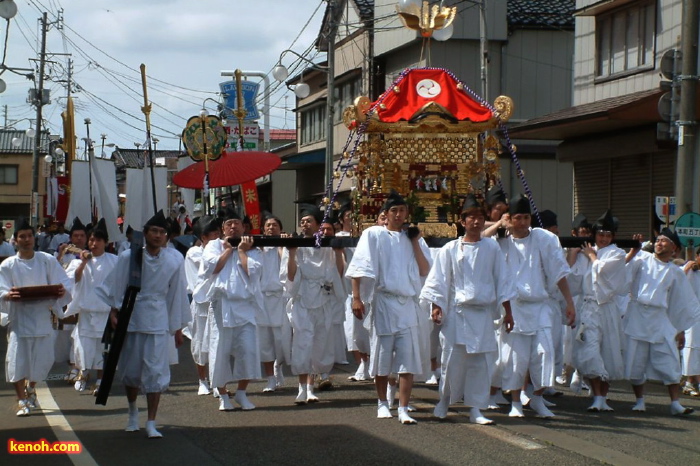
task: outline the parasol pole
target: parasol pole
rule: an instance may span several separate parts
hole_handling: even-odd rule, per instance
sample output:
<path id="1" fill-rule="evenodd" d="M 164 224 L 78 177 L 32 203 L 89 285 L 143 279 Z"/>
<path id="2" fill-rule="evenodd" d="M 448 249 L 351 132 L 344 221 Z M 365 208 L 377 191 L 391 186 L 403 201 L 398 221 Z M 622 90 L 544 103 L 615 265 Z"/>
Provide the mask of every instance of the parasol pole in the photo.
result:
<path id="1" fill-rule="evenodd" d="M 209 158 L 208 152 L 206 130 L 206 123 L 207 117 L 206 112 L 204 108 L 200 114 L 202 133 L 203 155 L 205 171 L 205 176 L 203 182 L 203 193 L 204 209 L 205 215 L 209 215 L 211 213 L 209 204 L 210 200 L 209 189 L 209 166 L 208 162 Z"/>
<path id="2" fill-rule="evenodd" d="M 244 120 L 247 114 L 243 98 L 242 85 L 242 72 L 240 69 L 236 69 L 234 73 L 236 83 L 237 103 L 237 107 L 233 113 L 236 117 L 238 121 L 239 136 L 238 141 L 241 151 L 244 151 Z M 240 190 L 245 211 L 245 199 L 243 199 L 244 194 L 242 184 Z M 233 196 L 229 186 L 229 193 L 231 200 L 232 205 L 233 203 Z"/>
<path id="3" fill-rule="evenodd" d="M 147 96 L 146 74 L 145 72 L 146 66 L 142 63 L 140 67 L 142 82 L 144 101 L 144 105 L 141 109 L 145 116 L 148 148 L 150 171 L 152 187 L 152 191 L 154 215 L 157 213 L 157 206 L 155 182 L 153 155 L 153 150 L 151 142 L 151 129 L 150 120 L 151 104 L 149 104 Z"/>
<path id="4" fill-rule="evenodd" d="M 89 188 L 90 210 L 90 222 L 96 224 L 96 219 L 93 192 L 92 165 L 92 158 L 94 154 L 94 150 L 90 136 L 89 129 L 91 122 L 90 118 L 85 118 L 84 122 L 86 126 L 87 138 L 86 142 L 87 148 L 88 165 L 89 177 Z"/>

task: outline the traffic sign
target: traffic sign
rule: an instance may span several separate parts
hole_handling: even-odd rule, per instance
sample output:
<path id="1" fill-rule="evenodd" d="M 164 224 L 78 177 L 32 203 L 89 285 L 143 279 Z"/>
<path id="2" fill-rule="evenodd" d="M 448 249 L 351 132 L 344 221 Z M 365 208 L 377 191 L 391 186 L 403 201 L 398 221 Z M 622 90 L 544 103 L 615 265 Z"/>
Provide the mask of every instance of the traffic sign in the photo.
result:
<path id="1" fill-rule="evenodd" d="M 658 218 L 665 224 L 672 224 L 677 219 L 676 208 L 676 198 L 667 196 L 656 196 L 655 201 L 655 212 Z"/>
<path id="2" fill-rule="evenodd" d="M 700 215 L 692 212 L 690 213 L 686 213 L 677 220 L 675 226 L 675 231 L 678 235 L 682 245 L 685 247 L 695 247 L 700 245 Z"/>

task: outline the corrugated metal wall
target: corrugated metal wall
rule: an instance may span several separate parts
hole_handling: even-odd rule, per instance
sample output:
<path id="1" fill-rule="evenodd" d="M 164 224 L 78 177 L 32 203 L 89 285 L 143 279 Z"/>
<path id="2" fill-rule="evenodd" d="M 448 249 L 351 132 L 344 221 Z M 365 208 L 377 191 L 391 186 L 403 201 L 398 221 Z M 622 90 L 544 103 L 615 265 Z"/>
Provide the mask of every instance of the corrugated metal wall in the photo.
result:
<path id="1" fill-rule="evenodd" d="M 641 233 L 648 239 L 652 233 L 652 215 L 655 196 L 671 195 L 673 191 L 675 171 L 675 157 L 672 151 L 650 153 L 593 161 L 580 161 L 574 163 L 574 204 L 576 212 L 582 212 L 592 221 L 596 220 L 609 206 L 620 221 L 618 236 L 626 239 L 637 233 Z"/>

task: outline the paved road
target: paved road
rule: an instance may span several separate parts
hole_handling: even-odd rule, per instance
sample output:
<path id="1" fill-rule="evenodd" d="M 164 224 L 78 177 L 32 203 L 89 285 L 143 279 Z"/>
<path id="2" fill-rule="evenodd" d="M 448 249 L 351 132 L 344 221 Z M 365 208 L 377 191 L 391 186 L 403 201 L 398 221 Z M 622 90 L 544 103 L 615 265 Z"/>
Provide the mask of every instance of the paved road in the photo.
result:
<path id="1" fill-rule="evenodd" d="M 434 388 L 419 384 L 415 389 L 413 402 L 420 410 L 415 416 L 419 423 L 414 426 L 401 426 L 397 420 L 376 420 L 376 396 L 371 383 L 348 383 L 347 376 L 354 372 L 354 366 L 337 365 L 334 371 L 335 390 L 319 393 L 319 404 L 298 407 L 293 404 L 297 383 L 289 376 L 283 389 L 270 395 L 260 393 L 265 383 L 250 384 L 250 398 L 259 408 L 253 411 L 218 412 L 218 403 L 212 396 L 196 396 L 195 371 L 187 350 L 180 348 L 181 364 L 173 367 L 173 383 L 162 399 L 158 420 L 163 439 L 147 440 L 144 432 L 125 433 L 126 403 L 121 386 L 116 388 L 106 407 L 96 406 L 92 395 L 76 392 L 62 381 L 49 379 L 39 395 L 45 410 L 25 418 L 16 418 L 14 394 L 9 383 L 1 384 L 0 395 L 0 445 L 7 445 L 8 439 L 52 441 L 75 438 L 83 444 L 84 452 L 79 455 L 10 455 L 4 446 L 0 452 L 0 464 L 45 465 L 195 464 L 199 466 L 213 464 L 390 464 L 397 463 L 431 465 L 496 464 L 512 465 L 545 464 L 587 465 L 594 464 L 642 465 L 647 464 L 700 464 L 700 415 L 677 419 L 668 415 L 668 402 L 664 387 L 657 384 L 649 385 L 646 414 L 633 414 L 630 410 L 633 398 L 625 383 L 614 386 L 610 396 L 616 413 L 590 415 L 584 410 L 591 400 L 564 390 L 564 396 L 555 399 L 557 418 L 548 421 L 535 419 L 529 411 L 525 419 L 510 419 L 505 412 L 488 414 L 497 422 L 497 426 L 475 426 L 468 423 L 468 409 L 462 406 L 452 408 L 447 420 L 439 421 L 430 415 L 438 394 Z M 684 397 L 683 403 L 700 411 L 700 400 Z M 57 377 L 64 373 L 65 365 L 56 364 L 51 373 Z M 6 340 L 3 334 L 0 338 L 0 354 L 5 355 Z M 145 421 L 145 399 L 140 399 L 142 426 Z"/>

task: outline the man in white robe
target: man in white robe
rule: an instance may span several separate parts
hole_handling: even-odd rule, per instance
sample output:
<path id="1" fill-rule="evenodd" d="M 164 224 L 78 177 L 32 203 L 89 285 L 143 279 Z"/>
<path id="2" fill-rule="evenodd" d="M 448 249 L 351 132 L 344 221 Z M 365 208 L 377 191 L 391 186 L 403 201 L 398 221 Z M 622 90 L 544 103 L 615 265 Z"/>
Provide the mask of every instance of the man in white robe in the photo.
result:
<path id="1" fill-rule="evenodd" d="M 370 375 L 374 376 L 378 399 L 378 418 L 392 418 L 387 397 L 388 378 L 393 373 L 399 374 L 399 398 L 398 419 L 403 424 L 413 424 L 417 422 L 408 414 L 408 405 L 412 390 L 414 373 L 419 375 L 423 372 L 419 330 L 419 317 L 421 312 L 418 300 L 422 284 L 422 277 L 426 277 L 430 270 L 430 251 L 416 228 L 411 230 L 411 239 L 403 228 L 408 218 L 407 202 L 397 193 L 392 191 L 383 208 L 386 213 L 387 223 L 385 227 L 373 226 L 363 232 L 345 276 L 352 279 L 353 313 L 358 320 L 364 318 L 366 310 L 365 303 L 371 303 L 371 331 L 373 336 L 370 358 Z"/>
<path id="2" fill-rule="evenodd" d="M 282 368 L 281 364 L 289 359 L 291 355 L 285 355 L 285 348 L 291 344 L 291 327 L 285 310 L 287 300 L 284 295 L 284 285 L 282 281 L 286 281 L 286 265 L 282 261 L 283 249 L 276 247 L 266 247 L 261 250 L 262 269 L 260 286 L 264 303 L 257 316 L 260 358 L 268 381 L 262 393 L 270 393 L 275 391 L 282 381 L 275 374 L 275 364 L 281 377 Z M 280 219 L 274 216 L 268 216 L 264 224 L 264 232 L 266 236 L 278 237 L 282 235 L 282 224 Z M 289 343 L 285 343 L 285 339 L 289 339 Z"/>
<path id="3" fill-rule="evenodd" d="M 55 345 L 55 352 L 56 362 L 68 362 L 70 366 L 69 372 L 64 376 L 64 380 L 72 385 L 76 382 L 79 376 L 79 369 L 76 363 L 77 352 L 72 336 L 75 329 L 75 317 L 66 321 L 60 320 L 55 323 L 56 332 Z M 71 262 L 81 257 L 81 252 L 87 248 L 87 228 L 78 217 L 75 217 L 69 231 L 69 238 L 67 242 L 59 245 L 54 255 L 65 270 L 71 263 Z M 73 251 L 66 250 L 70 244 Z"/>
<path id="4" fill-rule="evenodd" d="M 336 313 L 342 312 L 342 303 L 346 295 L 342 279 L 345 263 L 342 249 L 320 248 L 288 248 L 283 257 L 287 271 L 286 292 L 291 299 L 288 303 L 293 331 L 291 357 L 291 369 L 293 374 L 298 376 L 299 390 L 294 404 L 300 405 L 318 401 L 318 397 L 313 393 L 314 374 L 326 374 L 331 371 L 336 358 L 333 326 L 336 320 Z M 320 231 L 323 215 L 319 209 L 312 205 L 302 205 L 300 225 L 302 236 L 310 238 L 319 232 L 333 234 L 332 224 L 325 224 L 328 228 L 324 231 Z"/>
<path id="5" fill-rule="evenodd" d="M 162 247 L 167 234 L 168 225 L 161 210 L 144 225 L 145 246 L 142 251 L 141 289 L 137 295 L 118 365 L 126 391 L 128 403 L 128 415 L 127 432 L 139 431 L 137 399 L 140 391 L 146 393 L 148 413 L 146 428 L 148 438 L 159 438 L 163 436 L 156 428 L 156 418 L 161 393 L 168 388 L 170 381 L 170 339 L 174 338 L 175 346 L 179 347 L 183 341 L 182 329 L 189 323 L 191 316 L 187 295 L 183 255 L 167 253 Z M 111 306 L 110 319 L 115 329 L 129 280 L 129 269 L 132 251 L 128 250 L 118 256 L 117 266 L 96 291 L 99 297 Z"/>
<path id="6" fill-rule="evenodd" d="M 561 252 L 561 247 L 557 236 L 543 229 L 537 228 L 530 229 L 531 222 L 530 203 L 528 199 L 520 195 L 510 200 L 509 210 L 510 214 L 509 223 L 510 236 L 500 240 L 508 268 L 515 281 L 517 298 L 511 301 L 514 324 L 513 331 L 502 336 L 503 389 L 511 391 L 512 401 L 510 417 L 524 417 L 520 395 L 528 369 L 534 389 L 529 405 L 539 417 L 550 418 L 555 416 L 545 405 L 542 395 L 547 387 L 551 387 L 554 382 L 554 359 L 551 330 L 552 325 L 551 312 L 547 303 L 550 289 L 557 285 L 567 303 L 566 312 L 569 326 L 575 321 L 575 310 L 566 278 L 570 270 Z"/>
<path id="7" fill-rule="evenodd" d="M 8 314 L 8 346 L 6 358 L 6 381 L 13 384 L 17 396 L 19 407 L 16 416 L 28 416 L 31 409 L 38 409 L 39 405 L 34 388 L 37 382 L 46 378 L 54 362 L 54 332 L 49 316 L 52 312 L 56 317 L 63 318 L 62 307 L 71 301 L 71 282 L 63 269 L 52 255 L 34 250 L 35 239 L 34 230 L 27 222 L 19 222 L 14 234 L 18 249 L 17 254 L 6 259 L 0 265 L 0 304 L 2 311 Z M 42 285 L 61 285 L 57 296 L 52 298 L 28 300 L 22 298 L 18 288 Z"/>
<path id="8" fill-rule="evenodd" d="M 573 275 L 582 275 L 582 304 L 579 310 L 579 324 L 573 344 L 573 363 L 579 373 L 589 381 L 594 397 L 594 402 L 587 410 L 592 412 L 614 411 L 607 403 L 607 395 L 610 381 L 620 380 L 624 379 L 624 362 L 622 350 L 623 346 L 621 339 L 621 314 L 617 302 L 617 295 L 628 293 L 629 289 L 625 267 L 625 252 L 612 243 L 616 229 L 611 211 L 609 209 L 593 226 L 595 246 L 586 244 L 581 248 L 576 262 L 572 269 Z"/>
<path id="9" fill-rule="evenodd" d="M 80 371 L 74 386 L 77 391 L 85 391 L 91 370 L 97 370 L 97 377 L 92 395 L 96 395 L 101 383 L 103 363 L 103 345 L 101 341 L 109 316 L 110 306 L 102 301 L 95 292 L 96 288 L 101 285 L 114 268 L 118 260 L 117 256 L 104 252 L 108 241 L 108 235 L 104 219 L 101 219 L 96 228 L 90 232 L 88 243 L 89 250 L 83 251 L 80 259 L 73 260 L 69 265 L 66 272 L 74 284 L 73 289 L 73 298 L 66 311 L 66 316 L 79 315 L 79 319 L 72 336 L 76 358 L 76 365 Z"/>
<path id="10" fill-rule="evenodd" d="M 199 275 L 199 280 L 214 279 L 208 291 L 201 289 L 192 296 L 197 301 L 211 300 L 218 336 L 215 348 L 210 349 L 210 369 L 212 386 L 217 387 L 220 397 L 219 411 L 230 411 L 234 410 L 226 384 L 236 381 L 237 387 L 233 399 L 245 411 L 252 410 L 256 407 L 247 397 L 246 391 L 249 381 L 260 378 L 260 365 L 256 315 L 263 304 L 260 290 L 261 254 L 258 249 L 252 248 L 253 240 L 251 236 L 243 236 L 243 224 L 239 215 L 234 210 L 228 210 L 223 223 L 223 238 L 209 241 L 203 252 Z M 229 241 L 234 238 L 240 238 L 240 244 L 234 248 Z"/>
<path id="11" fill-rule="evenodd" d="M 220 237 L 220 225 L 217 220 L 210 216 L 200 217 L 194 227 L 195 236 L 202 242 L 190 248 L 187 252 L 185 258 L 185 270 L 188 294 L 192 296 L 190 306 L 192 313 L 192 320 L 188 328 L 191 339 L 191 351 L 198 375 L 198 395 L 208 395 L 210 392 L 208 376 L 208 369 L 210 345 L 209 331 L 210 327 L 209 314 L 210 305 L 209 300 L 194 299 L 195 290 L 203 288 L 205 293 L 197 293 L 198 296 L 206 295 L 213 281 L 211 278 L 200 281 L 198 277 L 203 251 L 207 243 Z"/>
<path id="12" fill-rule="evenodd" d="M 672 415 L 684 415 L 692 413 L 693 409 L 684 407 L 679 403 L 681 368 L 678 349 L 683 347 L 685 342 L 684 332 L 700 321 L 700 304 L 681 268 L 673 263 L 672 258 L 681 245 L 676 233 L 665 228 L 657 238 L 654 247 L 654 254 L 639 252 L 627 265 L 631 282 L 631 298 L 623 323 L 624 332 L 627 337 L 625 352 L 625 378 L 631 381 L 637 402 L 632 409 L 636 411 L 645 411 L 644 384 L 647 379 L 660 380 L 667 386 L 671 402 L 670 410 Z"/>
<path id="13" fill-rule="evenodd" d="M 443 380 L 440 387 L 440 400 L 433 413 L 440 418 L 446 417 L 449 404 L 456 403 L 463 399 L 465 405 L 470 407 L 470 422 L 483 425 L 494 423 L 482 415 L 480 409 L 488 407 L 493 355 L 498 349 L 493 320 L 500 318 L 500 305 L 505 311 L 503 327 L 506 332 L 512 331 L 513 323 L 510 301 L 516 297 L 514 285 L 497 241 L 491 237 L 481 238 L 485 220 L 485 210 L 472 194 L 468 194 L 461 215 L 461 223 L 466 232 L 462 238 L 452 241 L 439 250 L 420 296 L 432 304 L 431 315 L 434 322 L 441 325 Z"/>

